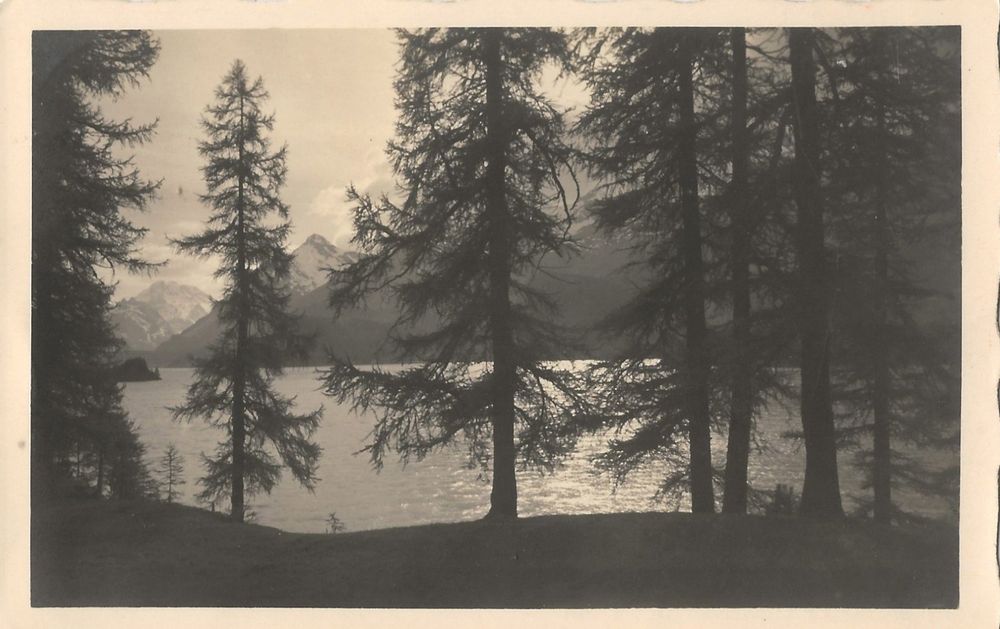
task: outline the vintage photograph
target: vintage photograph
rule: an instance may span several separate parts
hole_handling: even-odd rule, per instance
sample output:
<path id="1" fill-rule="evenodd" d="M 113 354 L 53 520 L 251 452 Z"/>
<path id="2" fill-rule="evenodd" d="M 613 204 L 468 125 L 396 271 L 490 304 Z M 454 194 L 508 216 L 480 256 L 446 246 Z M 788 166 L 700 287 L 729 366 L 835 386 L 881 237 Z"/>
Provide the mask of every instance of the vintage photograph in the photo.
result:
<path id="1" fill-rule="evenodd" d="M 584 608 L 958 608 L 962 380 L 962 29 L 957 26 L 816 26 L 790 27 L 513 27 L 140 30 L 35 30 L 31 35 L 30 603 L 33 607 Z"/>

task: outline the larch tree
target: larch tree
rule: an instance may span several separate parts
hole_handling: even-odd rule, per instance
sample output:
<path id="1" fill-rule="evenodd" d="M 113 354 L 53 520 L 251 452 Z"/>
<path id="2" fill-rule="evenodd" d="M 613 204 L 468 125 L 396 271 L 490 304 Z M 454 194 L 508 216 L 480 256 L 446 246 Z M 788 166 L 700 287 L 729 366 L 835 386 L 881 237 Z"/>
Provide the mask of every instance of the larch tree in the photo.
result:
<path id="1" fill-rule="evenodd" d="M 705 157 L 708 176 L 717 183 L 709 187 L 706 202 L 722 225 L 720 242 L 713 247 L 724 263 L 713 283 L 718 288 L 712 292 L 718 313 L 730 314 L 728 330 L 723 325 L 718 343 L 717 378 L 730 391 L 720 412 L 729 414 L 723 502 L 724 512 L 743 513 L 761 497 L 749 483 L 750 460 L 756 445 L 756 422 L 768 404 L 796 395 L 793 388 L 779 369 L 792 349 L 793 340 L 786 330 L 794 322 L 789 275 L 794 263 L 789 228 L 793 212 L 786 157 L 791 117 L 787 72 L 778 60 L 785 44 L 781 30 L 732 28 L 728 31 L 727 54 L 713 84 L 706 86 L 719 100 L 720 121 L 708 129 L 707 145 L 718 147 Z"/>
<path id="2" fill-rule="evenodd" d="M 215 92 L 215 103 L 207 107 L 202 123 L 207 137 L 198 147 L 206 162 L 202 169 L 207 189 L 200 199 L 212 210 L 205 231 L 173 241 L 178 250 L 203 257 L 216 256 L 222 261 L 214 274 L 226 281 L 223 297 L 216 303 L 222 330 L 207 357 L 195 362 L 195 380 L 189 387 L 185 403 L 172 409 L 175 419 L 203 418 L 226 431 L 227 438 L 218 444 L 214 458 L 204 457 L 207 473 L 199 482 L 203 487 L 200 499 L 210 501 L 229 495 L 233 520 L 242 522 L 245 514 L 245 494 L 271 491 L 285 467 L 304 487 L 313 488 L 321 448 L 310 439 L 321 418 L 323 408 L 297 415 L 293 399 L 275 392 L 273 379 L 282 373 L 283 361 L 303 353 L 305 339 L 297 333 L 297 318 L 288 311 L 287 279 L 292 258 L 284 246 L 290 229 L 287 205 L 278 197 L 286 175 L 286 147 L 273 151 L 267 134 L 273 130 L 274 116 L 261 110 L 268 96 L 261 79 L 249 80 L 244 64 L 237 59 Z"/>
<path id="3" fill-rule="evenodd" d="M 144 210 L 159 185 L 143 178 L 123 149 L 148 142 L 156 125 L 112 120 L 104 115 L 98 103 L 103 98 L 115 98 L 140 85 L 157 59 L 160 44 L 149 33 L 140 31 L 95 31 L 91 32 L 35 32 L 33 41 L 32 198 L 32 330 L 31 399 L 33 497 L 53 487 L 71 453 L 90 452 L 97 494 L 104 493 L 107 466 L 114 462 L 115 495 L 126 495 L 139 486 L 145 472 L 141 446 L 122 406 L 121 388 L 110 375 L 121 346 L 109 317 L 114 287 L 101 280 L 101 271 L 148 271 L 153 267 L 137 253 L 137 244 L 146 231 L 130 221 L 123 209 Z"/>
<path id="4" fill-rule="evenodd" d="M 750 244 L 753 227 L 749 214 L 748 183 L 749 141 L 747 125 L 748 93 L 746 28 L 733 28 L 730 33 L 732 102 L 731 107 L 731 179 L 729 187 L 729 200 L 733 217 L 730 255 L 732 304 L 734 368 L 732 378 L 732 391 L 726 461 L 723 506 L 725 512 L 745 513 L 747 506 L 748 471 L 753 413 L 753 396 L 751 336 Z"/>
<path id="5" fill-rule="evenodd" d="M 837 445 L 830 386 L 830 286 L 827 268 L 827 248 L 824 224 L 820 129 L 820 114 L 817 102 L 816 33 L 812 28 L 790 28 L 789 33 L 789 59 L 791 71 L 791 92 L 795 151 L 792 178 L 797 211 L 797 222 L 795 226 L 797 262 L 797 303 L 800 346 L 801 417 L 806 455 L 806 470 L 800 505 L 802 514 L 819 517 L 837 517 L 843 515 L 837 463 Z"/>
<path id="6" fill-rule="evenodd" d="M 579 130 L 590 138 L 587 162 L 593 174 L 602 181 L 603 195 L 593 206 L 597 227 L 608 233 L 627 233 L 634 241 L 635 266 L 641 266 L 642 285 L 634 298 L 605 322 L 606 327 L 631 340 L 625 358 L 601 363 L 592 374 L 609 423 L 625 434 L 612 440 L 600 461 L 620 481 L 634 469 L 653 459 L 668 459 L 676 470 L 664 481 L 661 493 L 674 493 L 686 482 L 694 512 L 714 512 L 714 474 L 711 451 L 713 385 L 710 381 L 712 358 L 706 317 L 708 264 L 704 255 L 707 229 L 700 204 L 702 185 L 698 152 L 699 132 L 706 123 L 705 104 L 699 83 L 710 65 L 715 68 L 722 34 L 716 29 L 632 28 L 593 32 L 582 74 L 591 89 L 591 102 L 580 119 Z"/>
<path id="7" fill-rule="evenodd" d="M 934 476 L 949 477 L 951 470 L 928 470 L 898 446 L 937 447 L 957 442 L 958 322 L 955 317 L 929 317 L 925 314 L 937 297 L 917 259 L 925 248 L 956 247 L 960 236 L 960 82 L 958 30 L 945 28 L 854 28 L 834 30 L 823 39 L 824 71 L 833 93 L 829 136 L 839 158 L 830 160 L 831 195 L 839 209 L 830 222 L 837 264 L 834 360 L 837 370 L 833 388 L 843 440 L 858 446 L 862 437 L 871 442 L 858 453 L 873 490 L 872 508 L 875 519 L 886 523 L 900 515 L 892 502 L 892 485 L 907 485 L 923 490 L 942 490 Z M 946 287 L 959 285 L 958 277 L 950 277 Z"/>
<path id="8" fill-rule="evenodd" d="M 172 503 L 180 496 L 179 486 L 186 484 L 184 477 L 184 457 L 180 454 L 175 445 L 172 443 L 167 446 L 160 460 L 159 471 L 159 482 L 167 502 Z"/>
<path id="9" fill-rule="evenodd" d="M 563 187 L 572 151 L 563 141 L 564 117 L 538 86 L 542 70 L 568 63 L 569 53 L 564 33 L 548 29 L 456 29 L 400 30 L 401 62 L 395 85 L 399 115 L 397 133 L 387 150 L 404 198 L 397 203 L 385 195 L 375 201 L 351 188 L 347 196 L 356 204 L 354 241 L 363 249 L 359 261 L 333 272 L 331 304 L 338 309 L 358 303 L 374 290 L 390 290 L 402 310 L 393 340 L 416 365 L 398 371 L 357 369 L 347 357 L 332 356 L 333 366 L 322 375 L 326 393 L 341 402 L 350 400 L 356 410 L 374 409 L 378 417 L 366 449 L 377 467 L 389 450 L 418 459 L 435 449 L 459 443 L 469 448 L 470 461 L 493 471 L 489 518 L 514 518 L 517 514 L 516 466 L 550 468 L 574 445 L 580 425 L 569 420 L 583 403 L 574 374 L 542 361 L 563 353 L 567 343 L 554 323 L 552 299 L 528 286 L 546 256 L 563 256 L 574 249 L 568 233 L 573 194 Z"/>

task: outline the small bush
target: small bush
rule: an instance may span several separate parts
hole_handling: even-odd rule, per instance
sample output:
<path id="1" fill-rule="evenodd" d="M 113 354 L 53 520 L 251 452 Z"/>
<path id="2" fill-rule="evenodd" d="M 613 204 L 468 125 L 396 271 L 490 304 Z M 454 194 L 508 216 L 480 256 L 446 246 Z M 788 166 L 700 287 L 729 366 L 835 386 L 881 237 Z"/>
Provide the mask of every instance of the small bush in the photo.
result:
<path id="1" fill-rule="evenodd" d="M 779 483 L 773 491 L 770 504 L 766 508 L 767 515 L 791 515 L 796 514 L 799 500 L 792 486 Z"/>

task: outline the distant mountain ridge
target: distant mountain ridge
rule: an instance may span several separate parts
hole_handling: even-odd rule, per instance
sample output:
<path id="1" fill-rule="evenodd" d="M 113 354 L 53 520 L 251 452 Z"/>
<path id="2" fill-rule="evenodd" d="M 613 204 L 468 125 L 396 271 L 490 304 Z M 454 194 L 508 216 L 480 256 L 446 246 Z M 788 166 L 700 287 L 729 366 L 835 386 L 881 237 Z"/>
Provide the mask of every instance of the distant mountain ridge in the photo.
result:
<path id="1" fill-rule="evenodd" d="M 362 307 L 346 310 L 336 321 L 330 308 L 326 269 L 357 260 L 358 253 L 339 249 L 315 233 L 293 252 L 294 261 L 289 282 L 292 294 L 290 308 L 301 315 L 300 330 L 314 337 L 306 364 L 322 364 L 328 362 L 329 351 L 358 363 L 397 361 L 401 357 L 387 338 L 399 312 L 389 291 L 383 290 L 371 295 Z M 593 350 L 606 344 L 597 334 L 583 332 L 628 298 L 633 288 L 617 270 L 625 259 L 613 244 L 588 232 L 587 249 L 584 255 L 561 260 L 546 260 L 546 273 L 538 273 L 532 281 L 533 285 L 553 295 L 560 308 L 564 325 L 581 331 L 583 345 Z M 145 354 L 152 366 L 189 366 L 191 357 L 205 355 L 207 347 L 218 337 L 219 323 L 213 312 L 182 332 L 165 340 L 153 351 Z"/>
<path id="2" fill-rule="evenodd" d="M 212 305 L 211 297 L 196 287 L 167 280 L 158 280 L 134 297 L 120 301 L 112 311 L 112 319 L 128 350 L 151 350 L 170 337 L 180 333 L 210 312 Z"/>
<path id="3" fill-rule="evenodd" d="M 314 338 L 305 364 L 326 364 L 329 351 L 360 364 L 398 361 L 401 357 L 387 337 L 399 314 L 390 290 L 379 291 L 369 297 L 363 306 L 345 311 L 337 320 L 330 309 L 326 269 L 354 261 L 359 257 L 356 252 L 340 249 L 318 234 L 313 234 L 294 250 L 289 285 L 292 294 L 290 309 L 301 315 L 300 330 Z M 627 235 L 609 236 L 597 230 L 592 223 L 583 222 L 573 232 L 582 249 L 581 254 L 564 258 L 548 257 L 543 260 L 544 272 L 536 273 L 529 283 L 553 297 L 559 309 L 559 321 L 577 336 L 577 347 L 560 358 L 583 356 L 595 358 L 608 357 L 621 349 L 621 342 L 604 336 L 593 330 L 593 326 L 628 300 L 642 281 L 640 276 L 621 271 L 630 259 L 628 251 L 632 242 Z M 202 356 L 219 335 L 219 323 L 213 311 L 194 322 L 179 333 L 160 332 L 158 344 L 141 348 L 151 366 L 173 367 L 190 365 L 190 356 Z M 959 262 L 949 259 L 915 260 L 914 272 L 927 276 L 922 283 L 950 294 L 924 304 L 913 314 L 926 323 L 949 321 L 958 316 L 960 299 Z M 126 300 L 124 307 L 133 309 L 132 322 L 137 325 L 141 322 L 149 329 L 158 329 L 155 321 L 140 319 L 149 309 L 148 304 Z M 722 325 L 727 315 L 717 307 L 712 314 Z M 169 325 L 164 321 L 159 327 L 169 330 Z M 432 326 L 436 321 L 430 319 L 424 323 Z"/>

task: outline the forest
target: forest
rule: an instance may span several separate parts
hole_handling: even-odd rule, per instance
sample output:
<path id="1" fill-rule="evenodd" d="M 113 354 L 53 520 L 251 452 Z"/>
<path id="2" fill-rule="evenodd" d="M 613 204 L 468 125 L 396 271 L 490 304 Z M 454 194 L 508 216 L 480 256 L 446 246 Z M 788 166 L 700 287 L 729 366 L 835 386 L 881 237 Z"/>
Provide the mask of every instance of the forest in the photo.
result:
<path id="1" fill-rule="evenodd" d="M 222 435 L 214 452 L 202 457 L 198 499 L 240 524 L 249 518 L 248 499 L 272 492 L 284 474 L 311 491 L 324 453 L 316 437 L 329 407 L 345 406 L 372 423 L 361 453 L 375 470 L 457 447 L 491 485 L 484 521 L 510 526 L 518 519 L 521 473 L 555 471 L 585 437 L 603 436 L 592 467 L 621 487 L 652 463 L 668 463 L 654 500 L 686 504 L 694 513 L 801 519 L 807 524 L 868 520 L 881 527 L 939 526 L 899 506 L 899 490 L 945 499 L 958 519 L 960 412 L 960 268 L 961 210 L 961 34 L 957 27 L 825 28 L 433 28 L 396 31 L 395 132 L 385 149 L 396 189 L 346 188 L 358 255 L 327 272 L 328 317 L 333 320 L 373 299 L 389 299 L 398 313 L 387 340 L 402 358 L 401 365 L 356 364 L 346 350 L 333 346 L 314 378 L 329 404 L 306 408 L 277 387 L 289 365 L 316 348 L 290 304 L 288 242 L 296 210 L 284 201 L 290 147 L 271 142 L 282 116 L 270 110 L 266 78 L 234 59 L 200 120 L 203 228 L 171 239 L 175 252 L 212 262 L 225 290 L 212 302 L 220 332 L 197 359 L 185 397 L 169 408 L 178 424 L 204 421 Z M 150 210 L 162 188 L 158 172 L 140 172 L 129 152 L 155 138 L 158 111 L 143 121 L 107 118 L 100 103 L 143 87 L 161 51 L 156 34 L 145 31 L 62 31 L 34 33 L 32 94 L 31 493 L 33 513 L 84 495 L 110 501 L 176 502 L 184 468 L 175 449 L 156 462 L 144 444 L 140 420 L 126 412 L 119 375 L 123 346 L 111 318 L 115 289 L 103 270 L 154 275 L 165 262 L 147 258 L 136 216 Z M 555 293 L 538 288 L 552 263 L 586 254 L 580 224 L 620 245 L 631 288 L 627 299 L 589 330 L 562 325 Z M 802 487 L 755 487 L 748 471 L 760 438 L 760 414 L 779 399 L 791 404 L 800 424 L 782 436 L 805 451 Z M 844 507 L 840 478 L 846 464 L 863 470 L 867 494 L 853 510 Z M 585 106 L 565 109 L 551 91 L 552 76 L 582 86 Z M 608 339 L 613 351 L 585 356 L 586 335 Z M 928 467 L 920 452 L 952 452 L 954 465 Z"/>

